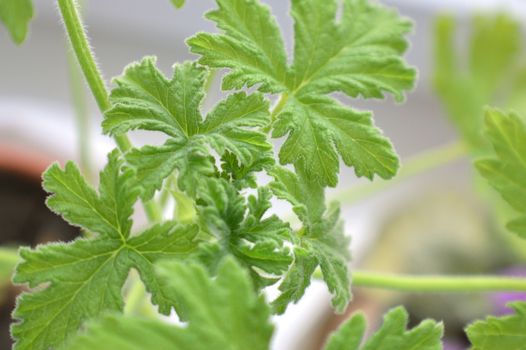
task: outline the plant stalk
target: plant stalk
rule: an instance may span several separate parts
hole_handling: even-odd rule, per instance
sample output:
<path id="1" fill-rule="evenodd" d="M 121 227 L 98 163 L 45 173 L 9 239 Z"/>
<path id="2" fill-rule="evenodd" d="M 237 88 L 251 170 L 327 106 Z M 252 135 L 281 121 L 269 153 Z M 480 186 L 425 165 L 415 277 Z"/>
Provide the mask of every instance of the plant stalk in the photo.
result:
<path id="1" fill-rule="evenodd" d="M 369 182 L 349 188 L 340 192 L 336 195 L 331 197 L 330 200 L 338 201 L 345 205 L 349 205 L 358 202 L 408 179 L 415 176 L 430 170 L 435 169 L 462 158 L 468 155 L 468 148 L 463 142 L 458 141 L 446 145 L 440 146 L 434 149 L 425 151 L 415 156 L 406 162 L 401 168 L 397 176 L 390 180 L 377 180 L 373 182 Z"/>
<path id="2" fill-rule="evenodd" d="M 79 72 L 75 58 L 71 51 L 68 51 L 67 59 L 69 68 L 71 94 L 72 98 L 78 136 L 78 151 L 80 166 L 81 170 L 85 173 L 89 180 L 93 180 L 93 176 L 94 172 L 91 160 L 90 146 L 90 130 L 89 115 L 84 92 L 81 73 Z"/>
<path id="3" fill-rule="evenodd" d="M 77 5 L 75 0 L 57 0 L 58 4 L 70 42 L 81 69 L 99 108 L 102 113 L 108 110 L 111 106 L 108 93 L 101 73 L 95 62 L 94 55 L 90 48 L 88 39 L 81 20 Z M 143 204 L 149 221 L 160 221 L 161 217 L 161 211 L 153 200 Z M 126 135 L 116 135 L 115 140 L 122 153 L 126 152 L 132 148 L 131 142 Z"/>
<path id="4" fill-rule="evenodd" d="M 416 276 L 355 271 L 352 278 L 354 287 L 382 289 L 406 292 L 423 293 L 465 293 L 476 292 L 480 293 L 491 292 L 526 292 L 526 278 L 520 278 L 493 276 L 440 276 L 426 275 Z"/>
<path id="5" fill-rule="evenodd" d="M 2 247 L 0 247 L 0 264 L 11 264 L 13 265 L 17 263 L 19 259 L 18 254 L 18 250 L 13 248 L 13 249 Z"/>
<path id="6" fill-rule="evenodd" d="M 290 96 L 286 93 L 283 93 L 278 101 L 276 105 L 273 109 L 271 113 L 271 121 L 274 122 L 279 114 L 285 106 L 288 101 L 289 97 Z"/>
<path id="7" fill-rule="evenodd" d="M 433 275 L 413 275 L 403 274 L 381 273 L 365 271 L 354 271 L 352 274 L 352 287 L 387 290 L 414 293 L 479 293 L 502 292 L 514 292 L 521 293 L 526 292 L 526 278 L 483 275 L 479 276 L 459 275 L 455 276 Z M 312 277 L 322 281 L 323 277 L 321 270 L 317 269 Z"/>
<path id="8" fill-rule="evenodd" d="M 17 249 L 4 248 L 0 247 L 0 291 L 1 293 L 2 286 L 5 282 L 9 280 L 19 260 Z"/>

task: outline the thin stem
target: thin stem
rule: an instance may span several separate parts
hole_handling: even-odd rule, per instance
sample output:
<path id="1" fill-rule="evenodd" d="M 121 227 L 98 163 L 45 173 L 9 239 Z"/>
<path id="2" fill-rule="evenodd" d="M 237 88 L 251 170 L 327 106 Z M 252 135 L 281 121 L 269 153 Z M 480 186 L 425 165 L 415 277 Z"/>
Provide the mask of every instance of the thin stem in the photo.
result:
<path id="1" fill-rule="evenodd" d="M 19 260 L 17 249 L 0 248 L 0 290 L 2 285 L 2 284 L 8 280 L 14 271 L 14 269 Z"/>
<path id="2" fill-rule="evenodd" d="M 57 0 L 58 4 L 70 42 L 79 64 L 94 97 L 101 112 L 103 113 L 111 107 L 108 93 L 101 73 L 95 62 L 94 55 L 90 48 L 87 36 L 81 21 L 77 6 L 75 0 Z M 150 221 L 159 221 L 161 218 L 161 212 L 154 201 L 149 201 L 143 205 Z M 131 142 L 126 135 L 117 135 L 115 140 L 120 150 L 124 153 L 132 148 Z"/>
<path id="3" fill-rule="evenodd" d="M 383 289 L 407 292 L 424 293 L 462 293 L 477 292 L 481 293 L 488 292 L 526 292 L 526 278 L 501 277 L 497 276 L 441 276 L 425 275 L 417 276 L 389 274 L 355 271 L 353 274 L 353 287 L 358 287 Z"/>
<path id="4" fill-rule="evenodd" d="M 58 0 L 58 3 L 70 41 L 80 65 L 100 110 L 103 112 L 111 107 L 105 84 L 101 74 L 95 62 L 94 56 L 89 46 L 88 40 L 81 21 L 77 6 L 74 0 Z"/>
<path id="5" fill-rule="evenodd" d="M 275 121 L 277 117 L 287 103 L 289 96 L 287 93 L 282 93 L 278 101 L 275 105 L 271 112 L 271 119 L 270 124 L 263 130 L 267 133 L 271 132 L 271 127 L 272 125 Z"/>
<path id="6" fill-rule="evenodd" d="M 358 185 L 342 191 L 329 199 L 335 200 L 348 205 L 358 202 L 395 185 L 407 179 L 433 169 L 440 167 L 464 157 L 468 154 L 468 149 L 464 143 L 458 141 L 431 150 L 425 151 L 415 156 L 406 162 L 401 168 L 397 176 L 390 180 L 378 180 Z"/>
<path id="7" fill-rule="evenodd" d="M 156 314 L 154 309 L 152 305 L 148 302 L 147 293 L 144 285 L 141 281 L 139 275 L 135 272 L 130 275 L 130 288 L 127 294 L 125 306 L 123 312 L 127 315 L 137 315 L 155 318 Z"/>
<path id="8" fill-rule="evenodd" d="M 273 109 L 271 113 L 271 121 L 274 122 L 277 117 L 277 116 L 282 110 L 288 101 L 289 96 L 287 93 L 283 93 L 278 101 L 276 105 Z"/>
<path id="9" fill-rule="evenodd" d="M 81 74 L 79 70 L 74 56 L 72 52 L 68 51 L 67 57 L 69 72 L 71 92 L 78 136 L 78 149 L 80 166 L 84 174 L 91 180 L 93 179 L 94 169 L 91 159 L 91 154 L 89 113 L 88 110 L 85 96 L 85 92 Z"/>
<path id="10" fill-rule="evenodd" d="M 6 264 L 13 265 L 17 263 L 19 259 L 18 256 L 18 249 L 1 248 L 0 246 L 0 264 Z"/>

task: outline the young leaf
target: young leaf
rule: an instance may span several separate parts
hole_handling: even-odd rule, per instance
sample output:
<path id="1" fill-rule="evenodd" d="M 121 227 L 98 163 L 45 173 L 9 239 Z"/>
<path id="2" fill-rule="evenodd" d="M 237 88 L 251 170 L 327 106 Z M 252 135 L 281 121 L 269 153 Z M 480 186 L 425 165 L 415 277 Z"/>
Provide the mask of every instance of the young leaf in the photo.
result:
<path id="1" fill-rule="evenodd" d="M 218 35 L 206 33 L 200 33 L 188 41 L 193 52 L 202 55 L 201 63 L 212 67 L 221 68 L 226 67 L 233 70 L 223 79 L 223 88 L 228 90 L 235 89 L 240 89 L 244 86 L 250 87 L 259 83 L 259 91 L 276 93 L 286 91 L 287 58 L 281 34 L 278 26 L 268 7 L 255 0 L 217 0 L 219 9 L 209 12 L 206 17 L 215 22 L 226 35 Z"/>
<path id="2" fill-rule="evenodd" d="M 18 265 L 14 279 L 15 283 L 26 283 L 35 290 L 20 297 L 13 317 L 20 321 L 12 326 L 12 333 L 16 341 L 15 350 L 33 349 L 46 350 L 59 346 L 87 320 L 107 311 L 118 311 L 123 309 L 121 290 L 131 268 L 137 269 L 147 289 L 152 295 L 152 302 L 158 306 L 161 313 L 168 314 L 174 304 L 172 297 L 163 290 L 153 271 L 153 265 L 158 259 L 178 258 L 188 255 L 196 246 L 195 239 L 198 227 L 179 225 L 171 221 L 154 226 L 138 235 L 130 236 L 132 208 L 138 197 L 137 187 L 132 184 L 133 175 L 130 170 L 122 171 L 122 163 L 115 151 L 110 154 L 108 164 L 101 173 L 98 193 L 89 186 L 73 163 L 67 163 L 63 171 L 56 163 L 44 173 L 44 188 L 52 194 L 46 204 L 72 224 L 97 234 L 94 239 L 78 239 L 69 244 L 57 243 L 40 246 L 33 250 L 24 248 L 19 251 L 23 261 Z"/>
<path id="3" fill-rule="evenodd" d="M 262 186 L 258 190 L 258 196 L 250 196 L 247 201 L 234 186 L 223 180 L 210 178 L 202 182 L 198 192 L 198 212 L 207 231 L 211 233 L 217 238 L 219 248 L 213 252 L 215 258 L 208 256 L 209 261 L 220 261 L 222 256 L 233 255 L 240 263 L 248 268 L 257 287 L 261 288 L 273 283 L 286 272 L 291 262 L 290 251 L 286 244 L 290 239 L 290 227 L 274 215 L 267 218 L 262 218 L 270 207 L 271 191 Z"/>
<path id="4" fill-rule="evenodd" d="M 235 155 L 241 164 L 248 165 L 261 158 L 272 158 L 271 146 L 262 132 L 257 129 L 269 124 L 268 104 L 259 93 L 248 96 L 244 93 L 237 93 L 220 102 L 203 121 L 200 110 L 200 105 L 203 99 L 206 70 L 192 63 L 187 63 L 175 66 L 173 79 L 169 80 L 155 67 L 155 58 L 147 57 L 140 62 L 129 66 L 121 77 L 115 79 L 117 86 L 112 92 L 111 99 L 114 107 L 107 112 L 103 125 L 105 132 L 112 134 L 119 134 L 136 129 L 163 132 L 171 138 L 161 147 L 148 146 L 131 152 L 127 159 L 137 171 L 138 178 L 144 190 L 143 197 L 148 200 L 162 185 L 162 181 L 176 169 L 181 173 L 193 173 L 197 176 L 209 175 L 213 168 L 213 161 L 209 156 L 208 145 L 221 155 L 229 152 Z"/>
<path id="5" fill-rule="evenodd" d="M 63 350 L 90 350 L 96 348 L 102 350 L 171 349 L 176 350 L 185 350 L 189 349 L 202 350 L 245 349 L 268 350 L 273 328 L 269 322 L 270 312 L 263 298 L 255 294 L 247 274 L 232 258 L 223 261 L 215 278 L 209 275 L 202 266 L 177 263 L 161 263 L 160 272 L 172 286 L 175 295 L 185 313 L 188 325 L 183 328 L 168 325 L 158 321 L 118 316 L 109 316 L 89 325 L 86 333 L 77 337 Z"/>
<path id="6" fill-rule="evenodd" d="M 287 68 L 283 42 L 274 19 L 258 0 L 217 0 L 219 8 L 206 16 L 216 22 L 222 34 L 199 33 L 188 41 L 192 52 L 201 55 L 200 63 L 216 68 L 230 68 L 231 72 L 224 78 L 223 87 L 227 89 L 237 89 L 258 84 L 261 92 L 282 93 L 281 103 L 275 111 L 274 137 L 288 136 L 279 154 L 282 165 L 290 163 L 323 186 L 336 186 L 340 156 L 346 165 L 354 167 L 357 176 L 390 178 L 397 172 L 398 158 L 391 144 L 373 124 L 371 113 L 355 111 L 342 105 L 326 94 L 341 92 L 351 97 L 382 98 L 386 92 L 394 95 L 397 100 L 402 100 L 404 91 L 412 88 L 416 71 L 406 66 L 401 57 L 408 46 L 404 38 L 412 25 L 393 11 L 377 5 L 371 5 L 365 0 L 345 0 L 341 21 L 336 21 L 337 1 L 292 0 L 295 35 L 295 54 L 292 66 Z"/>
<path id="7" fill-rule="evenodd" d="M 466 331 L 469 339 L 473 346 L 473 350 L 499 350 L 503 349 L 516 350 L 523 349 L 526 341 L 526 303 L 517 302 L 509 305 L 515 310 L 516 314 L 511 316 L 506 316 L 498 318 L 491 316 L 484 321 L 478 321 L 469 326 Z"/>
<path id="8" fill-rule="evenodd" d="M 521 43 L 520 24 L 505 14 L 495 16 L 478 16 L 473 19 L 471 37 L 467 52 L 459 52 L 455 47 L 455 23 L 453 18 L 448 16 L 442 16 L 437 20 L 435 31 L 435 61 L 434 85 L 446 108 L 448 116 L 456 126 L 464 140 L 479 154 L 487 149 L 487 143 L 480 131 L 483 125 L 483 106 L 502 100 L 504 90 L 514 91 L 507 87 L 512 84 L 509 78 L 517 75 L 518 60 L 520 59 L 519 51 Z M 506 89 L 501 88 L 506 85 Z"/>
<path id="9" fill-rule="evenodd" d="M 0 21 L 3 22 L 10 34 L 13 41 L 17 44 L 21 44 L 25 39 L 27 35 L 29 27 L 29 23 L 33 17 L 33 6 L 31 0 L 0 0 Z"/>
<path id="10" fill-rule="evenodd" d="M 282 293 L 273 303 L 277 313 L 283 313 L 290 302 L 297 302 L 303 295 L 317 266 L 319 266 L 329 289 L 333 296 L 332 303 L 337 311 L 343 312 L 351 297 L 349 273 L 347 266 L 350 258 L 348 250 L 349 241 L 343 233 L 343 225 L 340 219 L 339 207 L 335 204 L 326 209 L 323 188 L 300 174 L 300 177 L 283 168 L 276 168 L 272 174 L 276 180 L 271 185 L 276 196 L 291 203 L 295 212 L 304 224 L 303 230 L 297 234 L 295 245 L 294 262 L 279 288 Z"/>
<path id="11" fill-rule="evenodd" d="M 476 166 L 479 171 L 499 193 L 508 204 L 521 214 L 519 217 L 508 224 L 508 228 L 522 237 L 526 239 L 526 126 L 519 116 L 513 113 L 505 113 L 501 111 L 493 109 L 486 109 L 486 134 L 488 139 L 495 149 L 496 157 L 477 161 Z"/>
<path id="12" fill-rule="evenodd" d="M 443 333 L 443 325 L 429 319 L 424 321 L 414 328 L 410 330 L 406 330 L 408 322 L 408 314 L 401 306 L 390 311 L 385 315 L 383 324 L 378 331 L 371 336 L 367 341 L 363 340 L 365 334 L 366 324 L 366 320 L 362 314 L 356 314 L 342 325 L 338 330 L 331 335 L 325 348 L 327 350 L 397 350 L 402 349 L 435 350 L 442 350 L 441 338 Z"/>

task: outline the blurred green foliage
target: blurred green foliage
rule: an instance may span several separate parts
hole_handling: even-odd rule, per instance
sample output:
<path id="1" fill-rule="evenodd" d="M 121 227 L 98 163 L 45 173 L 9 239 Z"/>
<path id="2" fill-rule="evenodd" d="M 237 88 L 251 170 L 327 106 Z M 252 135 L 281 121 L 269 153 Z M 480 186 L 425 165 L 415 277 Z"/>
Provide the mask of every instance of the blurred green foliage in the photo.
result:
<path id="1" fill-rule="evenodd" d="M 471 32 L 465 49 L 460 50 L 455 39 L 462 39 L 463 32 L 457 28 L 456 20 L 450 16 L 441 16 L 436 20 L 435 35 L 435 59 L 434 86 L 446 109 L 448 116 L 455 126 L 461 136 L 471 148 L 474 155 L 484 154 L 490 148 L 482 133 L 484 106 L 489 105 L 515 109 L 519 112 L 526 112 L 526 103 L 523 98 L 526 94 L 526 62 L 522 58 L 525 51 L 519 23 L 508 15 L 500 14 L 496 16 L 486 15 L 479 15 L 473 18 L 471 25 Z"/>

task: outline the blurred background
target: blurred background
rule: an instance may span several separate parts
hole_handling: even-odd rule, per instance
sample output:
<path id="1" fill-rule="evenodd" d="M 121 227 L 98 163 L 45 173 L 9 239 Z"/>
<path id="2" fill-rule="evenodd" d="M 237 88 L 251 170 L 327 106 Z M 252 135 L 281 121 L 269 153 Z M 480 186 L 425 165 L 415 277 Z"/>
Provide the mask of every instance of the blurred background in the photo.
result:
<path id="1" fill-rule="evenodd" d="M 482 106 L 489 104 L 526 112 L 526 69 L 524 28 L 519 25 L 526 17 L 525 1 L 485 0 L 385 0 L 385 4 L 391 5 L 416 23 L 407 60 L 419 70 L 418 85 L 403 104 L 395 104 L 391 98 L 384 101 L 349 101 L 353 106 L 374 110 L 377 124 L 393 142 L 407 167 L 392 185 L 376 181 L 375 188 L 356 178 L 351 168 L 342 170 L 338 189 L 330 194 L 343 202 L 347 233 L 352 236 L 353 267 L 383 272 L 474 274 L 482 273 L 525 274 L 526 247 L 501 227 L 508 209 L 472 171 L 472 159 L 487 151 L 481 132 Z M 48 211 L 44 205 L 45 195 L 40 188 L 40 174 L 52 161 L 79 160 L 79 136 L 73 100 L 85 101 L 89 115 L 89 123 L 82 126 L 84 136 L 89 138 L 89 153 L 83 156 L 99 168 L 114 143 L 99 132 L 101 117 L 89 93 L 74 88 L 76 79 L 68 62 L 65 36 L 54 1 L 35 0 L 36 15 L 27 42 L 20 46 L 13 45 L 4 28 L 0 29 L 0 348 L 8 348 L 7 326 L 17 289 L 9 285 L 7 275 L 2 273 L 2 264 L 8 266 L 15 260 L 1 248 L 36 244 L 47 241 L 72 239 L 78 233 Z M 108 79 L 120 74 L 126 65 L 147 55 L 156 55 L 161 69 L 169 76 L 173 62 L 192 59 L 183 40 L 199 31 L 215 31 L 213 23 L 203 20 L 203 14 L 214 6 L 213 0 L 189 0 L 183 9 L 177 10 L 166 0 L 85 0 L 85 21 L 102 70 Z M 355 299 L 349 312 L 358 308 L 366 310 L 373 326 L 381 321 L 379 317 L 387 307 L 403 303 L 410 311 L 413 323 L 428 317 L 445 320 L 449 350 L 466 348 L 462 327 L 469 321 L 489 313 L 505 313 L 504 303 L 508 295 L 404 295 L 396 293 L 355 290 Z M 330 297 L 322 284 L 314 283 L 303 300 L 275 320 L 278 326 L 273 349 L 318 349 L 331 329 L 343 318 L 330 312 Z M 292 23 L 288 15 L 289 1 L 261 0 L 271 6 L 281 25 L 290 53 L 292 44 Z M 137 145 L 156 141 L 155 136 L 138 133 L 133 139 Z M 220 97 L 218 80 L 211 91 L 210 104 Z M 424 155 L 430 149 L 436 160 Z"/>

